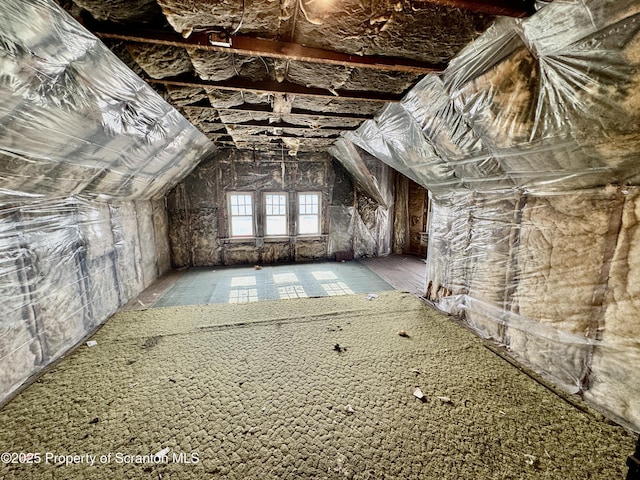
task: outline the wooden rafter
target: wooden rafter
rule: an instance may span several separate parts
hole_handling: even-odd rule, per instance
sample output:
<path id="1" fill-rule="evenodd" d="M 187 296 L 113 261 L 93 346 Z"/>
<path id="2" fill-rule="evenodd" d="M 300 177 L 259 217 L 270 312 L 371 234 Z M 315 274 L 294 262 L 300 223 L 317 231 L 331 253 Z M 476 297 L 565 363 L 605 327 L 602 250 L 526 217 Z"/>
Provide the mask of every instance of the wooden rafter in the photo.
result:
<path id="1" fill-rule="evenodd" d="M 228 127 L 237 128 L 256 128 L 273 129 L 296 130 L 306 131 L 315 132 L 313 131 L 322 132 L 335 132 L 337 135 L 343 131 L 354 130 L 358 127 L 338 127 L 328 126 L 326 127 L 320 126 L 316 128 L 302 125 L 295 125 L 284 122 L 270 123 L 267 121 L 254 121 L 226 123 L 224 124 Z"/>
<path id="2" fill-rule="evenodd" d="M 432 64 L 409 59 L 374 56 L 365 56 L 353 55 L 340 52 L 304 46 L 299 44 L 244 36 L 238 36 L 228 37 L 229 46 L 211 45 L 211 34 L 206 32 L 194 33 L 186 39 L 174 32 L 164 31 L 154 31 L 138 29 L 134 31 L 119 29 L 107 29 L 102 27 L 94 34 L 103 39 L 113 39 L 129 42 L 144 43 L 194 48 L 213 51 L 297 61 L 388 71 L 407 72 L 421 74 L 441 71 L 447 66 L 442 64 Z"/>
<path id="3" fill-rule="evenodd" d="M 197 112 L 198 109 L 205 110 L 215 110 L 221 113 L 231 114 L 236 113 L 255 113 L 263 115 L 267 114 L 274 117 L 300 118 L 301 119 L 312 118 L 320 120 L 343 120 L 349 123 L 362 122 L 373 118 L 373 114 L 367 115 L 336 112 L 318 112 L 314 110 L 308 110 L 294 109 L 289 113 L 274 113 L 270 105 L 258 104 L 246 104 L 226 108 L 220 107 L 213 107 L 209 105 L 187 105 L 183 107 L 188 112 L 190 108 Z"/>
<path id="4" fill-rule="evenodd" d="M 293 83 L 269 81 L 255 82 L 240 78 L 218 82 L 202 80 L 194 76 L 182 76 L 178 77 L 159 79 L 148 79 L 150 83 L 187 87 L 209 88 L 233 91 L 248 91 L 259 94 L 266 94 L 287 93 L 302 96 L 314 97 L 318 98 L 357 101 L 364 101 L 384 103 L 389 102 L 397 102 L 401 100 L 402 95 L 364 91 L 337 90 L 332 92 L 321 88 L 307 87 Z"/>
<path id="5" fill-rule="evenodd" d="M 316 137 L 286 136 L 282 135 L 278 136 L 260 135 L 246 135 L 235 132 L 231 135 L 234 139 L 234 142 L 239 143 L 250 143 L 273 144 L 282 144 L 285 138 L 293 141 L 297 141 L 302 144 L 329 145 L 335 142 L 336 138 Z"/>
<path id="6" fill-rule="evenodd" d="M 361 122 L 365 120 L 373 118 L 373 115 L 366 115 L 350 114 L 334 112 L 320 112 L 295 109 L 289 113 L 274 113 L 270 106 L 258 104 L 245 104 L 240 106 L 224 108 L 220 107 L 191 105 L 185 106 L 185 110 L 190 109 L 209 109 L 218 111 L 222 113 L 248 113 L 269 114 L 273 116 L 297 118 L 304 118 L 313 117 L 311 118 L 338 120 L 353 121 Z"/>
<path id="7" fill-rule="evenodd" d="M 411 4 L 414 10 L 418 10 L 426 6 L 437 5 L 464 9 L 479 13 L 484 13 L 492 15 L 516 17 L 521 18 L 532 15 L 535 11 L 534 0 L 413 0 Z"/>

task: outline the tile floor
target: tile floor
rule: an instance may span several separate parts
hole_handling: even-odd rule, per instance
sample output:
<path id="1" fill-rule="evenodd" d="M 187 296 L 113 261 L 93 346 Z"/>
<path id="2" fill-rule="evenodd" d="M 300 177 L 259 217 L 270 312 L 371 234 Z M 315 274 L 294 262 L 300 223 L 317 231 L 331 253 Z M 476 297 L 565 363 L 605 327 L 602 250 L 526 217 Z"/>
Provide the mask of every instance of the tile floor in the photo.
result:
<path id="1" fill-rule="evenodd" d="M 266 266 L 259 270 L 252 267 L 220 267 L 192 269 L 182 275 L 152 306 L 156 307 L 220 303 L 242 303 L 259 301 L 354 294 L 393 290 L 393 287 L 364 265 L 356 262 L 324 263 Z"/>

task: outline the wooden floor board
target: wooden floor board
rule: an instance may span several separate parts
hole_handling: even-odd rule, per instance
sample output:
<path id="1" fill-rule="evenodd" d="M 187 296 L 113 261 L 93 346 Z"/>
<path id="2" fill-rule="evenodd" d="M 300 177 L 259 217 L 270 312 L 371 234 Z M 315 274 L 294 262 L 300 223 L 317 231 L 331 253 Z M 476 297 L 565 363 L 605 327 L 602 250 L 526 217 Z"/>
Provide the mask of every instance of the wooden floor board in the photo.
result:
<path id="1" fill-rule="evenodd" d="M 358 259 L 360 262 L 369 268 L 394 287 L 399 290 L 407 291 L 422 296 L 425 292 L 426 265 L 424 259 L 415 256 L 403 255 L 389 255 L 391 256 Z"/>

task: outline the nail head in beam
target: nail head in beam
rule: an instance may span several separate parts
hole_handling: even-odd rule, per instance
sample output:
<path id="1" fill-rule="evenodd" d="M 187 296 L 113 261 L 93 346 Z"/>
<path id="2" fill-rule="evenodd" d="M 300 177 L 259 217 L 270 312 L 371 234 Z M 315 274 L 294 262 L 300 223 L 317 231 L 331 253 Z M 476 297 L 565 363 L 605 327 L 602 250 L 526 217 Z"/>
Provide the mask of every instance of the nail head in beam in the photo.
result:
<path id="1" fill-rule="evenodd" d="M 186 39 L 174 32 L 162 31 L 147 31 L 140 29 L 133 31 L 118 29 L 106 30 L 103 26 L 94 34 L 103 39 L 112 39 L 130 42 L 155 44 L 194 48 L 212 51 L 232 53 L 250 56 L 257 56 L 315 63 L 388 71 L 406 72 L 420 74 L 443 71 L 446 65 L 442 64 L 433 64 L 409 59 L 375 56 L 362 56 L 305 46 L 293 43 L 243 36 L 229 37 L 229 46 L 211 45 L 210 34 L 203 32 L 194 33 Z"/>
<path id="2" fill-rule="evenodd" d="M 531 16 L 535 11 L 534 0 L 413 0 L 411 4 L 413 10 L 418 10 L 433 5 L 464 9 L 478 13 L 482 13 L 500 16 L 505 16 L 521 18 Z"/>

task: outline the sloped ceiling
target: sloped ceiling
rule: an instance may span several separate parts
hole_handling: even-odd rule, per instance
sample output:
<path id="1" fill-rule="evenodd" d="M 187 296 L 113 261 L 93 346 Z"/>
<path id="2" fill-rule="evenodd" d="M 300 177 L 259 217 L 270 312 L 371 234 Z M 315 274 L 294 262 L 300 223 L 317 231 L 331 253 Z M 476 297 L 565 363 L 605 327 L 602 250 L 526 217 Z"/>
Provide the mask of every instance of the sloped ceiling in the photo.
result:
<path id="1" fill-rule="evenodd" d="M 148 199 L 162 196 L 203 158 L 215 151 L 214 144 L 119 60 L 99 41 L 50 0 L 3 0 L 0 4 L 0 142 L 0 206 L 71 196 L 111 199 Z"/>
<path id="2" fill-rule="evenodd" d="M 356 129 L 364 119 L 370 118 L 387 102 L 396 102 L 428 72 L 442 70 L 461 49 L 486 29 L 496 17 L 492 14 L 527 15 L 532 9 L 532 2 L 525 0 L 491 0 L 482 2 L 462 0 L 220 0 L 60 0 L 61 5 L 99 37 L 126 63 L 160 93 L 218 146 L 290 153 L 325 150 L 345 131 Z"/>
<path id="3" fill-rule="evenodd" d="M 447 195 L 453 190 L 471 190 L 478 192 L 519 190 L 529 193 L 545 194 L 603 187 L 607 185 L 638 185 L 640 180 L 640 3 L 636 0 L 613 1 L 586 0 L 579 2 L 553 2 L 524 21 L 500 18 L 479 38 L 457 55 L 443 74 L 428 75 L 400 102 L 387 105 L 373 120 L 367 121 L 355 132 L 347 132 L 344 137 L 438 195 Z"/>

